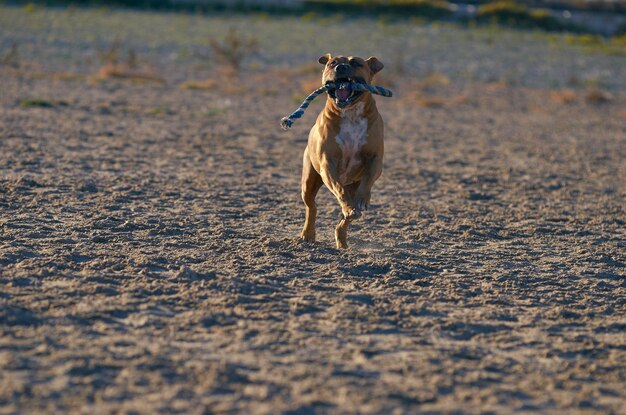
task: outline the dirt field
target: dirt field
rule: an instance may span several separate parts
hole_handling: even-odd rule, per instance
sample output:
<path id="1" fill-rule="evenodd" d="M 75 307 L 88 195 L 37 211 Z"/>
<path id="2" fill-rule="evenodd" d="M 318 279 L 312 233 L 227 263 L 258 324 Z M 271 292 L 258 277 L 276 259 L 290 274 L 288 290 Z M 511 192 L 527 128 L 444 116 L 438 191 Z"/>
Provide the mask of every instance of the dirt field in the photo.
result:
<path id="1" fill-rule="evenodd" d="M 188 413 L 327 414 L 500 413 L 625 414 L 626 398 L 626 58 L 572 45 L 565 36 L 405 24 L 390 28 L 373 21 L 302 22 L 296 18 L 239 17 L 231 18 L 83 10 L 24 10 L 0 6 L 0 45 L 20 44 L 19 68 L 0 67 L 0 413 Z M 351 228 L 348 252 L 335 250 L 332 230 L 341 210 L 326 189 L 319 194 L 318 242 L 312 245 L 295 242 L 305 215 L 299 192 L 299 173 L 306 134 L 322 102 L 316 102 L 290 132 L 280 131 L 278 123 L 316 83 L 314 59 L 323 52 L 375 54 L 388 65 L 380 81 L 395 91 L 397 97 L 376 99 L 386 124 L 385 172 L 373 190 L 373 209 Z M 261 51 L 249 60 L 239 78 L 224 80 L 215 62 L 198 57 L 207 36 L 223 36 L 230 25 L 259 38 Z M 142 69 L 165 79 L 164 83 L 92 78 L 100 66 L 97 55 L 116 33 L 138 50 Z M 285 33 L 316 39 L 299 48 L 284 43 Z M 208 89 L 181 89 L 182 82 L 208 79 L 216 84 Z M 355 36 L 340 36 L 344 24 Z M 177 29 L 185 22 L 192 28 L 182 34 Z"/>

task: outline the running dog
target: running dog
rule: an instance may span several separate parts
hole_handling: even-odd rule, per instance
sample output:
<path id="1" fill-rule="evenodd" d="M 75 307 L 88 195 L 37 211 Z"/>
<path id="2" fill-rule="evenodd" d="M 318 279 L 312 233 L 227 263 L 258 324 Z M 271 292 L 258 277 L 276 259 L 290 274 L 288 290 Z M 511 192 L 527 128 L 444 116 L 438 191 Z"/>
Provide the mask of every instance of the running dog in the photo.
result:
<path id="1" fill-rule="evenodd" d="M 329 90 L 326 103 L 315 124 L 310 131 L 307 146 L 304 151 L 301 187 L 302 198 L 306 207 L 306 214 L 304 226 L 300 238 L 305 241 L 315 242 L 315 224 L 317 211 L 315 198 L 322 184 L 326 185 L 336 198 L 341 206 L 342 216 L 335 230 L 336 247 L 340 249 L 347 248 L 347 230 L 350 223 L 360 217 L 363 211 L 369 208 L 372 186 L 382 173 L 384 148 L 383 135 L 383 122 L 371 93 L 367 91 L 358 91 L 347 88 Z M 323 65 L 322 83 L 364 83 L 371 84 L 374 75 L 383 69 L 383 64 L 375 57 L 364 59 L 352 56 L 333 56 L 327 54 L 319 58 L 319 63 Z"/>

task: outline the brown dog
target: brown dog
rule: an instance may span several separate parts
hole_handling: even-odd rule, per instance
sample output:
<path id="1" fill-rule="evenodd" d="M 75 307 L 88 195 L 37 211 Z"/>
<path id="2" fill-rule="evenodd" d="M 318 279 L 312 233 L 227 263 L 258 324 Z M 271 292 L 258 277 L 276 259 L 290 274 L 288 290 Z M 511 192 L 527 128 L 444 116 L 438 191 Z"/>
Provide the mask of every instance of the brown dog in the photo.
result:
<path id="1" fill-rule="evenodd" d="M 303 155 L 302 189 L 302 197 L 306 207 L 306 217 L 301 237 L 303 241 L 315 242 L 315 230 L 316 210 L 315 197 L 322 184 L 326 185 L 340 203 L 343 216 L 336 227 L 335 236 L 337 248 L 347 248 L 347 228 L 350 223 L 361 216 L 361 212 L 369 207 L 372 186 L 382 172 L 384 147 L 383 140 L 383 122 L 371 93 L 343 89 L 329 90 L 325 108 L 319 115 L 309 134 L 308 143 Z M 366 60 L 358 57 L 331 56 L 327 54 L 319 58 L 319 63 L 325 65 L 322 77 L 322 83 L 346 81 L 364 83 L 371 83 L 373 76 L 383 68 L 383 64 L 374 56 Z"/>

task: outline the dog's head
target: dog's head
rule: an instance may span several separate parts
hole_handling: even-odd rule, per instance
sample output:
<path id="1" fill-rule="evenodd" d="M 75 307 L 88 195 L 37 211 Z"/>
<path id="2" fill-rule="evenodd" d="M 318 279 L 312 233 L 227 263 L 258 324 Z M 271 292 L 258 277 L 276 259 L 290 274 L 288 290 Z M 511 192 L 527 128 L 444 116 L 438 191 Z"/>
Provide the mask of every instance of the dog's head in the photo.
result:
<path id="1" fill-rule="evenodd" d="M 343 82 L 370 84 L 375 74 L 382 70 L 384 66 L 376 57 L 371 57 L 366 60 L 362 58 L 353 56 L 331 56 L 331 54 L 327 54 L 319 58 L 318 62 L 324 66 L 322 80 L 323 84 Z M 348 89 L 337 89 L 328 91 L 330 96 L 338 107 L 344 108 L 353 104 L 360 99 L 365 92 Z"/>

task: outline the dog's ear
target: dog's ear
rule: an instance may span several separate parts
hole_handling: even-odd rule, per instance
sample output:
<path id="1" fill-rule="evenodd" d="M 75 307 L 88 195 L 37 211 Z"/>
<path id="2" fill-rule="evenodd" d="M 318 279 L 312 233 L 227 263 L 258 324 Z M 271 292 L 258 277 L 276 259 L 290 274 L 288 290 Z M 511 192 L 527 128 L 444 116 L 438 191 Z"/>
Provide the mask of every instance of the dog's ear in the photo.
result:
<path id="1" fill-rule="evenodd" d="M 366 61 L 373 75 L 377 73 L 384 68 L 384 65 L 377 58 L 372 56 L 373 57 L 368 58 Z"/>
<path id="2" fill-rule="evenodd" d="M 327 65 L 325 64 L 332 59 L 332 55 L 329 53 L 326 54 L 322 56 L 318 59 L 318 62 L 323 65 Z"/>

